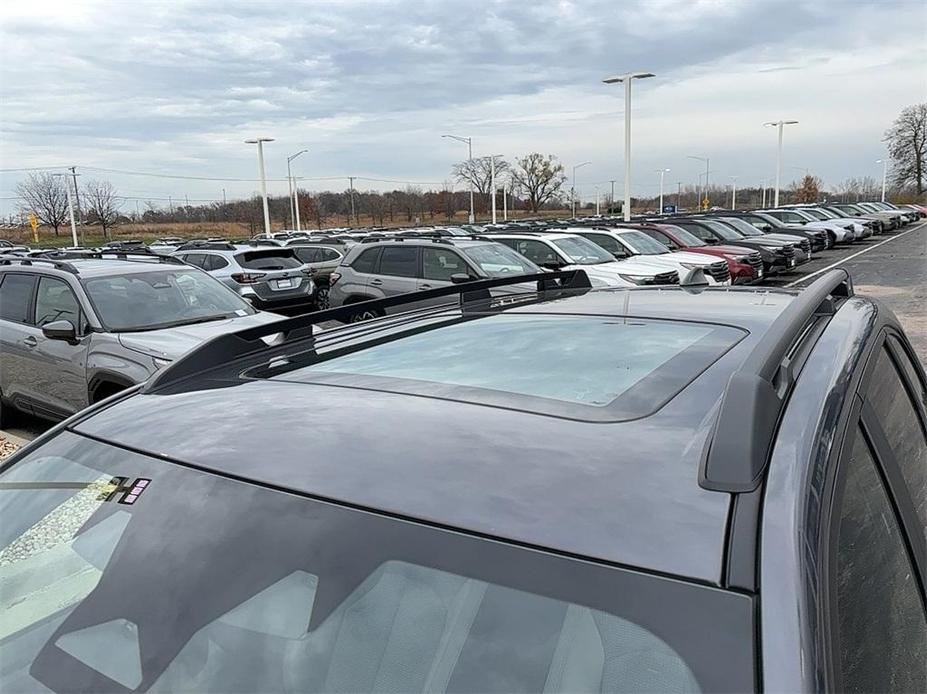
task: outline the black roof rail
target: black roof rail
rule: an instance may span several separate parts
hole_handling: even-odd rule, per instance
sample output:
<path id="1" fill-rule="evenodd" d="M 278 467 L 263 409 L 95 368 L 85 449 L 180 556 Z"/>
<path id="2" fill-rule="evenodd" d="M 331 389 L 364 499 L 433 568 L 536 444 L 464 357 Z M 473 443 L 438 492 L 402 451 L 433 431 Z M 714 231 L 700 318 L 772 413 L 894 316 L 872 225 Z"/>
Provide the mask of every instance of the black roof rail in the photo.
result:
<path id="1" fill-rule="evenodd" d="M 836 312 L 838 301 L 853 296 L 852 280 L 845 269 L 836 269 L 829 272 L 802 291 L 774 321 L 739 369 L 731 375 L 722 398 L 716 425 L 711 435 L 708 452 L 699 475 L 699 485 L 706 489 L 728 492 L 748 492 L 757 488 L 763 476 L 783 408 L 795 380 L 793 348 L 799 344 L 809 327 L 818 318 L 831 316 Z"/>
<path id="2" fill-rule="evenodd" d="M 226 241 L 219 242 L 211 241 L 190 241 L 179 246 L 175 251 L 188 250 L 237 250 L 236 246 Z"/>
<path id="3" fill-rule="evenodd" d="M 80 253 L 68 256 L 77 259 L 116 260 L 125 261 L 154 260 L 159 263 L 178 264 L 185 264 L 182 260 L 173 256 L 159 254 L 146 248 L 127 248 L 123 249 L 103 249 L 91 252 Z"/>
<path id="4" fill-rule="evenodd" d="M 48 264 L 62 270 L 76 275 L 79 274 L 77 268 L 72 264 L 64 260 L 38 256 L 29 257 L 10 255 L 0 255 L 0 265 L 11 265 L 15 261 L 22 265 L 31 266 L 37 263 Z"/>
<path id="5" fill-rule="evenodd" d="M 479 302 L 480 307 L 493 298 L 490 290 L 496 287 L 533 282 L 537 282 L 537 292 L 541 293 L 591 289 L 591 284 L 584 270 L 557 271 L 472 281 L 366 301 L 310 313 L 220 335 L 200 345 L 150 378 L 142 389 L 145 394 L 171 385 L 209 369 L 253 353 L 276 348 L 288 341 L 311 336 L 313 325 L 333 320 L 344 322 L 359 311 L 376 311 L 442 297 L 458 295 L 461 306 L 469 302 Z M 282 339 L 266 344 L 262 338 L 282 334 Z"/>

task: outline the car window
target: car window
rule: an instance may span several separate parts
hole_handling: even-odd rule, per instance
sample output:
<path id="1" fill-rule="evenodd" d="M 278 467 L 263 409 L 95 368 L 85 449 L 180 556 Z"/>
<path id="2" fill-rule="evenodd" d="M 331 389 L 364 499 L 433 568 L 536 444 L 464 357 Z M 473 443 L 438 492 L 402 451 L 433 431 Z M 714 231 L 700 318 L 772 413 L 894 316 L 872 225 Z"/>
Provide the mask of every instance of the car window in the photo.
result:
<path id="1" fill-rule="evenodd" d="M 473 262 L 477 264 L 484 273 L 491 277 L 500 277 L 515 274 L 531 274 L 540 273 L 541 269 L 522 255 L 518 254 L 511 248 L 499 243 L 489 243 L 465 247 L 463 253 Z"/>
<path id="2" fill-rule="evenodd" d="M 424 279 L 443 281 L 451 281 L 452 275 L 461 274 L 470 276 L 474 274 L 465 261 L 457 252 L 441 248 L 424 248 L 422 252 L 423 274 Z"/>
<path id="3" fill-rule="evenodd" d="M 556 555 L 346 507 L 205 473 L 65 432 L 34 449 L 0 476 L 0 565 L 3 661 L 1 691 L 265 693 L 334 692 L 527 692 L 747 691 L 753 688 L 751 598 L 709 587 Z"/>
<path id="4" fill-rule="evenodd" d="M 80 306 L 71 288 L 62 280 L 50 277 L 40 277 L 35 302 L 34 323 L 38 328 L 47 323 L 62 320 L 70 321 L 79 334 L 83 334 L 83 329 Z"/>
<path id="5" fill-rule="evenodd" d="M 318 262 L 320 249 L 315 247 L 294 247 L 293 249 L 297 257 L 304 263 Z"/>
<path id="6" fill-rule="evenodd" d="M 205 264 L 206 255 L 201 253 L 195 253 L 191 254 L 187 254 L 183 256 L 183 260 L 187 263 L 198 267 L 203 268 Z"/>
<path id="7" fill-rule="evenodd" d="M 835 562 L 836 604 L 836 663 L 843 690 L 857 692 L 927 692 L 927 670 L 924 659 L 927 652 L 927 622 L 915 575 L 897 521 L 868 444 L 862 432 L 856 430 L 852 449 L 840 472 L 844 478 L 836 509 L 837 535 Z"/>
<path id="8" fill-rule="evenodd" d="M 648 229 L 647 229 L 641 231 L 667 248 L 675 250 L 679 248 L 679 245 L 677 244 L 665 234 L 660 231 Z"/>
<path id="9" fill-rule="evenodd" d="M 226 259 L 218 255 L 208 254 L 205 257 L 203 268 L 208 271 L 218 270 L 226 267 L 230 264 Z"/>
<path id="10" fill-rule="evenodd" d="M 608 234 L 589 232 L 581 232 L 579 235 L 594 243 L 607 251 L 616 257 L 627 258 L 629 253 L 620 242 Z"/>
<path id="11" fill-rule="evenodd" d="M 905 386 L 892 358 L 884 347 L 880 351 L 867 396 L 867 400 L 872 406 L 881 425 L 910 492 L 924 530 L 927 536 L 927 438 L 916 411 L 914 402 Z"/>
<path id="12" fill-rule="evenodd" d="M 667 248 L 662 244 L 640 231 L 635 230 L 619 232 L 621 237 L 622 241 L 630 245 L 634 252 L 646 255 L 657 255 L 667 253 Z"/>
<path id="13" fill-rule="evenodd" d="M 292 249 L 283 249 L 277 250 L 268 250 L 249 251 L 235 255 L 235 259 L 242 268 L 253 270 L 273 270 L 292 269 L 300 267 L 302 263 L 295 255 Z"/>
<path id="14" fill-rule="evenodd" d="M 692 224 L 678 223 L 678 224 L 683 230 L 688 231 L 701 240 L 706 241 L 711 241 L 716 240 L 716 236 L 709 230 L 699 225 Z"/>
<path id="15" fill-rule="evenodd" d="M 377 266 L 381 248 L 377 247 L 366 250 L 359 254 L 350 265 L 355 272 L 364 273 L 374 273 Z"/>
<path id="16" fill-rule="evenodd" d="M 555 251 L 545 243 L 537 240 L 515 239 L 513 249 L 539 266 L 554 264 L 560 264 L 563 262 Z"/>
<path id="17" fill-rule="evenodd" d="M 323 261 L 327 262 L 337 260 L 342 257 L 341 253 L 334 249 L 322 247 L 318 249 L 318 253 L 319 261 Z"/>
<path id="18" fill-rule="evenodd" d="M 418 277 L 418 247 L 414 246 L 407 247 L 403 246 L 387 246 L 382 249 L 380 260 L 379 274 L 391 276 L 406 277 Z"/>
<path id="19" fill-rule="evenodd" d="M 20 323 L 32 323 L 32 318 L 30 308 L 36 279 L 35 275 L 23 273 L 4 273 L 0 287 L 0 318 Z"/>
<path id="20" fill-rule="evenodd" d="M 706 245 L 704 241 L 690 231 L 674 224 L 672 225 L 663 225 L 670 228 L 682 246 L 687 247 L 701 247 Z M 670 243 L 676 243 L 672 240 L 667 237 Z M 656 229 L 656 233 L 663 233 Z"/>
<path id="21" fill-rule="evenodd" d="M 575 264 L 586 265 L 605 263 L 615 261 L 614 257 L 603 248 L 581 236 L 572 236 L 552 239 L 552 243 Z"/>

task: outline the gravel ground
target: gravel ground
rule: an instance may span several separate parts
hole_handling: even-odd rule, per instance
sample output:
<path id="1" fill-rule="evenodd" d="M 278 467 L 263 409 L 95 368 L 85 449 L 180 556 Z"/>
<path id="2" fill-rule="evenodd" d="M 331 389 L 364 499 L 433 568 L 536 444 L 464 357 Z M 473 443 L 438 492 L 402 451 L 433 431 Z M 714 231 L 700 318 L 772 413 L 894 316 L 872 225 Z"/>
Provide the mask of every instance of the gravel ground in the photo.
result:
<path id="1" fill-rule="evenodd" d="M 0 459 L 6 458 L 14 453 L 19 447 L 0 433 Z"/>

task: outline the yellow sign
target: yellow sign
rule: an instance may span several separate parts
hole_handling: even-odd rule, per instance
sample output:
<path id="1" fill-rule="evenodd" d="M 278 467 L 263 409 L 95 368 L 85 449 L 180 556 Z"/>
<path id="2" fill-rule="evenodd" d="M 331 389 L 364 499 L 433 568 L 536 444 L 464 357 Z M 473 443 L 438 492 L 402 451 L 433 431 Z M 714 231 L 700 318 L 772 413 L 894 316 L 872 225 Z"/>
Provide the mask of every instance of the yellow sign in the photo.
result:
<path id="1" fill-rule="evenodd" d="M 708 210 L 709 208 L 710 203 L 709 198 L 705 197 L 702 202 L 702 205 L 704 210 Z"/>
<path id="2" fill-rule="evenodd" d="M 29 221 L 32 229 L 33 237 L 33 242 L 38 242 L 37 229 L 39 225 L 39 221 L 35 213 L 30 213 L 29 217 Z"/>

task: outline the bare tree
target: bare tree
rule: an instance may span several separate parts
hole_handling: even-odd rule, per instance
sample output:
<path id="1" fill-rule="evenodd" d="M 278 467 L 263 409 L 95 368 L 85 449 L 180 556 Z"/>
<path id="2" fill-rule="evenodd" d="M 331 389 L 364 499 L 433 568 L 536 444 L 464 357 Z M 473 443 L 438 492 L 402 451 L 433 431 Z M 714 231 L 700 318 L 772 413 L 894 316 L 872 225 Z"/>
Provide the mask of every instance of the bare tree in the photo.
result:
<path id="1" fill-rule="evenodd" d="M 485 195 L 491 192 L 492 166 L 492 157 L 480 157 L 458 163 L 453 166 L 452 172 L 456 180 L 463 183 L 472 184 L 475 192 Z M 501 175 L 511 168 L 509 162 L 496 156 L 495 167 L 496 184 L 501 187 Z"/>
<path id="2" fill-rule="evenodd" d="M 794 202 L 803 203 L 812 203 L 817 202 L 819 196 L 822 183 L 821 178 L 806 174 L 800 182 L 793 181 L 789 188 L 794 194 Z"/>
<path id="3" fill-rule="evenodd" d="M 892 160 L 892 182 L 901 189 L 912 185 L 919 196 L 924 193 L 927 174 L 927 101 L 905 108 L 886 132 L 884 140 L 888 145 L 889 153 Z"/>
<path id="4" fill-rule="evenodd" d="M 99 224 L 102 228 L 104 237 L 108 237 L 108 231 L 115 227 L 120 218 L 120 201 L 113 186 L 109 181 L 89 180 L 84 185 L 84 198 L 88 207 L 88 219 L 93 223 Z"/>
<path id="5" fill-rule="evenodd" d="M 522 193 L 526 196 L 532 212 L 537 212 L 541 206 L 555 198 L 560 192 L 566 180 L 563 165 L 558 162 L 556 156 L 537 153 L 532 153 L 516 161 L 516 165 L 511 169 L 511 177 L 518 192 Z"/>
<path id="6" fill-rule="evenodd" d="M 33 212 L 43 225 L 52 227 L 56 236 L 59 236 L 59 228 L 67 222 L 69 215 L 67 192 L 64 181 L 50 173 L 29 174 L 26 180 L 17 185 L 16 192 L 24 201 L 27 210 Z"/>

